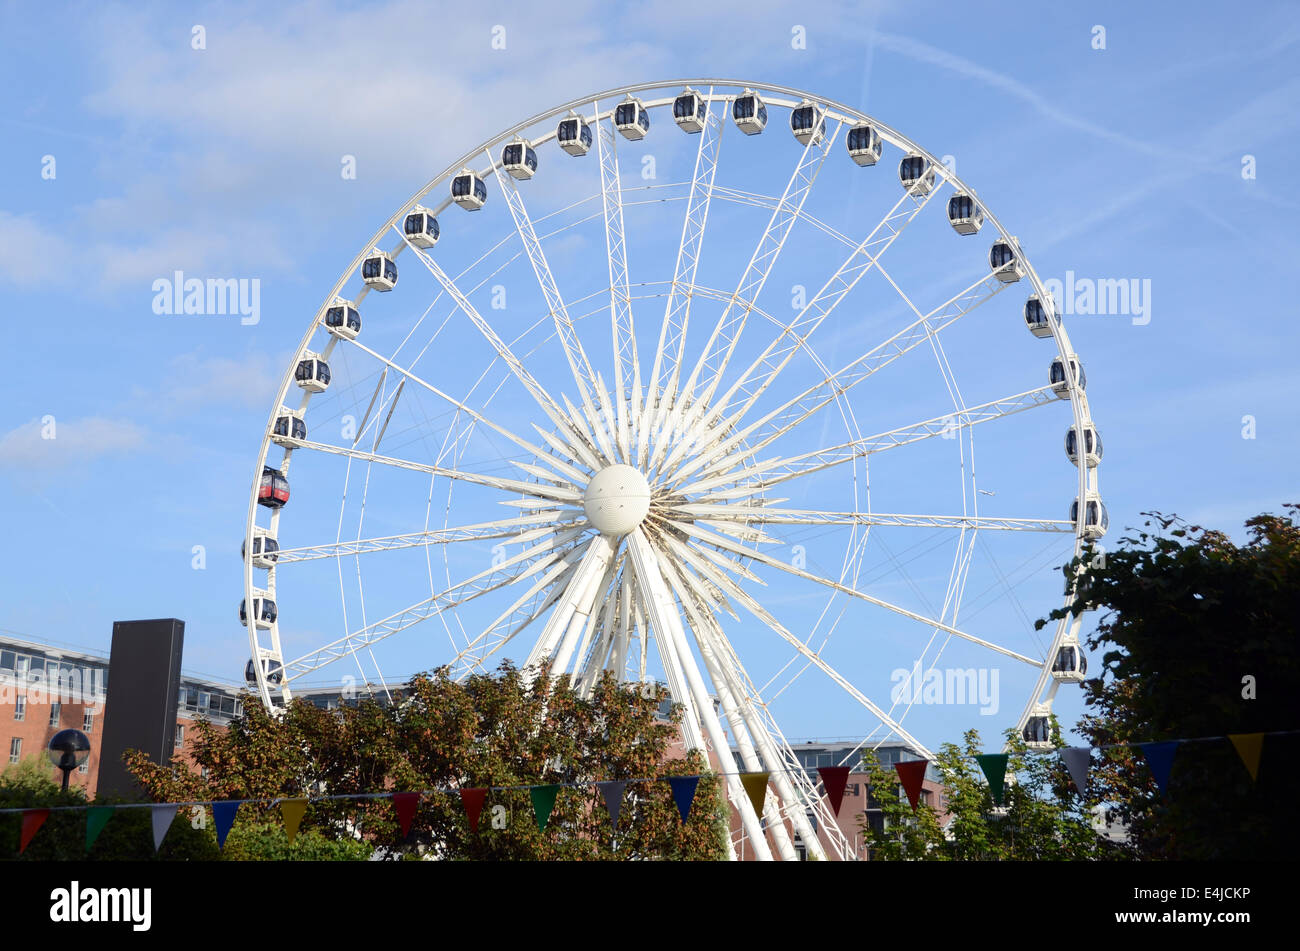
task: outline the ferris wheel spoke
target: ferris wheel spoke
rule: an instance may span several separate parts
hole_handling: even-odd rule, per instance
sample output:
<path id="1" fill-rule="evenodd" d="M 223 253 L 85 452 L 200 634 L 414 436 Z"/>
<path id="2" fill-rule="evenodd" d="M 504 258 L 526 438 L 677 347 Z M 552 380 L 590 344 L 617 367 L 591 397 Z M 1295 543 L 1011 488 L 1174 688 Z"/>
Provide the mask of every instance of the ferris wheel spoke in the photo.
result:
<path id="1" fill-rule="evenodd" d="M 683 465 L 672 477 L 677 484 L 696 471 L 712 476 L 735 463 L 730 455 L 738 445 L 762 430 L 762 436 L 748 448 L 750 453 L 756 453 L 795 429 L 833 401 L 883 368 L 927 341 L 939 332 L 988 301 L 1008 286 L 986 274 L 973 284 L 863 355 L 742 429 L 735 430 L 752 404 L 747 403 L 716 427 L 723 433 L 732 432 L 709 453 L 703 453 Z"/>
<path id="2" fill-rule="evenodd" d="M 615 400 L 617 407 L 619 441 L 624 463 L 633 464 L 630 429 L 632 420 L 639 417 L 642 397 L 642 383 L 629 285 L 623 209 L 623 200 L 615 133 L 611 126 L 596 121 L 597 133 L 595 137 L 600 161 L 603 206 L 610 287 L 610 306 L 614 371 Z M 598 104 L 593 103 L 593 111 L 599 116 Z"/>
<path id="3" fill-rule="evenodd" d="M 571 655 L 582 628 L 590 616 L 599 593 L 598 586 L 615 553 L 614 543 L 608 535 L 598 534 L 588 542 L 578 566 L 557 602 L 538 640 L 527 657 L 524 667 L 533 668 L 541 666 L 562 669 L 561 658 L 556 656 L 557 649 L 565 659 Z"/>
<path id="4" fill-rule="evenodd" d="M 983 516 L 949 515 L 897 514 L 845 511 L 841 512 L 759 506 L 730 505 L 722 506 L 687 503 L 674 507 L 676 511 L 702 519 L 750 522 L 760 525 L 785 524 L 807 526 L 830 525 L 855 525 L 996 530 L 1074 534 L 1075 526 L 1071 521 L 1050 519 L 1000 518 Z"/>
<path id="5" fill-rule="evenodd" d="M 526 389 L 546 415 L 557 428 L 569 435 L 568 452 L 584 464 L 592 468 L 600 468 L 601 463 L 595 449 L 595 441 L 590 432 L 567 414 L 538 382 L 441 267 L 424 250 L 413 245 L 408 245 L 496 353 L 519 383 Z"/>
<path id="6" fill-rule="evenodd" d="M 739 498 L 798 477 L 825 470 L 864 456 L 935 437 L 953 438 L 959 431 L 981 423 L 1004 418 L 1032 408 L 1057 402 L 1050 384 L 1023 393 L 971 407 L 959 412 L 933 418 L 873 436 L 848 441 L 837 446 L 764 462 L 749 467 L 741 474 L 747 477 L 760 476 L 753 485 L 725 491 L 709 491 L 738 480 L 735 472 L 714 476 L 691 484 L 679 490 L 682 494 L 700 493 L 700 500 Z"/>
<path id="7" fill-rule="evenodd" d="M 428 474 L 518 494 L 546 499 L 552 502 L 576 504 L 582 501 L 582 493 L 576 487 L 538 482 L 526 482 L 514 479 L 472 473 L 442 466 L 377 454 L 358 449 L 308 441 L 303 441 L 298 448 L 349 457 L 355 459 Z"/>
<path id="8" fill-rule="evenodd" d="M 554 531 L 555 527 L 580 521 L 583 517 L 575 512 L 552 509 L 496 521 L 389 536 L 343 541 L 322 545 L 280 549 L 276 554 L 275 564 L 279 567 L 288 564 L 326 558 L 355 555 L 415 547 L 449 545 L 465 541 L 475 542 L 503 538 L 521 541 L 531 540 L 535 533 Z M 522 533 L 517 529 L 533 529 Z"/>
<path id="9" fill-rule="evenodd" d="M 685 354 L 686 335 L 696 276 L 715 179 L 722 138 L 722 120 L 710 100 L 700 137 L 672 282 L 666 305 L 650 381 L 650 389 L 639 436 L 639 465 L 645 469 L 648 464 L 648 440 L 651 432 L 659 430 L 676 395 Z"/>
<path id="10" fill-rule="evenodd" d="M 799 215 L 842 123 L 819 141 L 810 139 L 796 164 L 780 201 L 777 205 L 746 269 L 703 350 L 683 389 L 683 398 L 673 410 L 672 428 L 676 430 L 689 404 L 700 407 L 708 404 L 725 373 L 750 313 L 780 255 L 792 227 Z M 704 389 L 698 399 L 693 399 L 695 390 L 703 380 Z"/>

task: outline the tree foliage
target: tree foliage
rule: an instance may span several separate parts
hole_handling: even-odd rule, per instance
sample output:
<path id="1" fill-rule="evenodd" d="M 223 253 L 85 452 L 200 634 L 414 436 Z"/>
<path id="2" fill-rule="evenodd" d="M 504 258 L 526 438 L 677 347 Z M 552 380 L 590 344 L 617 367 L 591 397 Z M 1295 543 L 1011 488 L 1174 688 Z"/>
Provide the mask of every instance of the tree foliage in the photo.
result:
<path id="1" fill-rule="evenodd" d="M 1078 599 L 1069 610 L 1077 614 L 1088 604 L 1103 612 L 1088 647 L 1102 650 L 1100 676 L 1084 684 L 1090 709 L 1079 729 L 1092 747 L 1300 728 L 1296 699 L 1300 690 L 1300 528 L 1294 521 L 1300 506 L 1289 504 L 1286 516 L 1260 515 L 1246 521 L 1248 540 L 1239 547 L 1224 534 L 1156 513 L 1104 557 L 1090 550 L 1065 571 L 1080 571 Z M 1136 849 L 1145 858 L 1192 859 L 1293 858 L 1299 841 L 1288 798 L 1297 777 L 1296 736 L 1268 736 L 1256 784 L 1228 740 L 1205 740 L 1180 746 L 1166 792 L 1161 795 L 1137 747 L 1119 745 L 1094 756 L 1093 782 L 1129 830 Z"/>
<path id="2" fill-rule="evenodd" d="M 337 841 L 361 839 L 385 857 L 431 857 L 461 859 L 713 859 L 721 857 L 727 818 L 718 781 L 697 754 L 670 761 L 665 758 L 677 726 L 655 718 L 664 693 L 623 687 L 610 677 L 599 682 L 589 698 L 580 697 L 565 678 L 529 680 L 507 663 L 493 675 L 479 674 L 457 684 L 444 669 L 415 677 L 400 700 L 385 706 L 367 699 L 329 712 L 298 700 L 274 717 L 253 701 L 223 732 L 201 722 L 190 753 L 195 766 L 179 759 L 165 768 L 136 755 L 128 765 L 155 801 L 345 796 L 379 791 L 441 791 L 423 796 L 409 835 L 403 837 L 391 798 L 312 801 L 302 828 Z M 627 787 L 617 836 L 595 782 L 702 774 L 690 820 L 683 824 L 666 782 L 633 782 Z M 560 790 L 545 832 L 538 831 L 527 786 L 544 784 L 577 784 Z M 491 787 L 477 833 L 471 832 L 456 788 Z M 242 805 L 236 824 L 279 823 L 270 804 Z"/>
<path id="3" fill-rule="evenodd" d="M 1094 800 L 1078 796 L 1057 756 L 1029 753 L 1014 729 L 1007 732 L 1008 764 L 1002 804 L 998 806 L 975 758 L 984 752 L 977 730 L 965 732 L 962 744 L 944 743 L 934 762 L 944 789 L 942 807 L 921 803 L 914 814 L 893 767 L 882 766 L 870 752 L 866 756 L 872 804 L 882 810 L 884 826 L 872 828 L 864 816 L 859 821 L 875 860 L 1084 860 L 1122 857 L 1124 853 L 1094 832 L 1089 809 Z"/>

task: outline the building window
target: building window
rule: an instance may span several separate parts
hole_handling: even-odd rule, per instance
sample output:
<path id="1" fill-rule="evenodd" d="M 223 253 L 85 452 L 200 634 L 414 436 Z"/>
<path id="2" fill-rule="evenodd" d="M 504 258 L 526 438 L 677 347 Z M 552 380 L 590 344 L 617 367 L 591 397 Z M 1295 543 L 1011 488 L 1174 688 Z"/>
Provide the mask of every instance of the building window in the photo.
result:
<path id="1" fill-rule="evenodd" d="M 176 726 L 175 744 L 178 748 L 182 747 L 184 742 L 184 726 L 179 724 Z"/>
<path id="2" fill-rule="evenodd" d="M 83 732 L 90 733 L 93 731 L 94 721 L 94 714 L 90 712 L 85 712 L 83 715 Z"/>
<path id="3" fill-rule="evenodd" d="M 88 760 L 82 762 L 78 767 L 79 773 L 84 774 L 88 773 L 89 764 Z"/>
<path id="4" fill-rule="evenodd" d="M 25 721 L 26 696 L 17 696 L 14 714 L 14 721 Z"/>
<path id="5" fill-rule="evenodd" d="M 9 761 L 12 765 L 18 763 L 21 757 L 21 753 L 22 739 L 18 737 L 13 737 L 11 743 Z"/>
<path id="6" fill-rule="evenodd" d="M 49 726 L 56 727 L 60 725 L 61 703 L 56 701 L 51 704 L 49 720 Z"/>

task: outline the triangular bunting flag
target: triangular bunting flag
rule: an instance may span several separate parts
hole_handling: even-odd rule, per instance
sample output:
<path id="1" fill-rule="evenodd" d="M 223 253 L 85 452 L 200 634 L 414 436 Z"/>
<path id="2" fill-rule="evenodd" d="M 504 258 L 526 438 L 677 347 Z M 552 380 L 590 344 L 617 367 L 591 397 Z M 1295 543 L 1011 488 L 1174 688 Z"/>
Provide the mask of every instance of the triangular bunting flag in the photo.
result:
<path id="1" fill-rule="evenodd" d="M 226 839 L 236 817 L 240 803 L 236 801 L 220 801 L 212 803 L 215 830 L 219 848 L 223 850 Z"/>
<path id="2" fill-rule="evenodd" d="M 927 759 L 894 763 L 897 773 L 907 795 L 913 811 L 917 809 L 919 797 L 928 763 Z"/>
<path id="3" fill-rule="evenodd" d="M 166 835 L 179 808 L 177 804 L 157 804 L 152 807 L 152 827 L 155 852 L 160 848 L 162 842 Z"/>
<path id="4" fill-rule="evenodd" d="M 87 808 L 86 821 L 86 851 L 89 851 L 115 810 L 113 806 L 91 806 Z"/>
<path id="5" fill-rule="evenodd" d="M 847 766 L 828 766 L 818 768 L 819 776 L 825 789 L 827 798 L 834 813 L 838 815 L 851 769 Z"/>
<path id="6" fill-rule="evenodd" d="M 550 815 L 553 809 L 560 786 L 552 783 L 552 785 L 535 786 L 530 789 L 530 796 L 539 832 L 544 832 Z"/>
<path id="7" fill-rule="evenodd" d="M 481 811 L 488 792 L 488 788 L 461 788 L 459 792 L 463 807 L 466 813 L 470 828 L 472 833 L 477 833 Z"/>
<path id="8" fill-rule="evenodd" d="M 409 835 L 411 825 L 417 809 L 420 797 L 420 792 L 404 792 L 400 793 L 394 793 L 392 797 L 394 806 L 403 836 Z"/>
<path id="9" fill-rule="evenodd" d="M 1084 747 L 1066 747 L 1059 750 L 1060 758 L 1067 770 L 1080 796 L 1086 796 L 1089 788 L 1089 780 L 1090 748 Z"/>
<path id="10" fill-rule="evenodd" d="M 597 784 L 604 798 L 611 820 L 613 828 L 617 831 L 624 792 L 627 785 L 627 781 L 608 781 Z"/>
<path id="11" fill-rule="evenodd" d="M 297 834 L 308 805 L 308 800 L 304 798 L 282 799 L 280 805 L 289 845 L 292 845 Z"/>
<path id="12" fill-rule="evenodd" d="M 1264 733 L 1253 733 L 1249 734 L 1230 734 L 1228 737 L 1234 746 L 1247 769 L 1253 781 L 1257 780 L 1257 776 L 1264 737 Z"/>
<path id="13" fill-rule="evenodd" d="M 741 774 L 740 779 L 757 816 L 763 816 L 763 810 L 770 773 L 766 772 L 758 772 Z"/>
<path id="14" fill-rule="evenodd" d="M 1161 793 L 1165 792 L 1176 750 L 1181 742 L 1177 740 L 1154 742 L 1138 744 L 1144 756 Z"/>
<path id="15" fill-rule="evenodd" d="M 695 793 L 700 777 L 696 776 L 682 776 L 666 777 L 671 788 L 674 799 L 678 807 L 683 824 L 687 821 L 691 810 Z"/>
<path id="16" fill-rule="evenodd" d="M 22 814 L 21 825 L 19 854 L 21 855 L 37 832 L 44 823 L 48 817 L 50 810 L 46 809 L 32 809 L 24 810 Z"/>
<path id="17" fill-rule="evenodd" d="M 1008 754 L 1003 753 L 995 754 L 980 754 L 975 757 L 988 783 L 994 804 L 998 806 L 1002 805 L 1005 781 L 1005 776 L 1008 759 Z"/>

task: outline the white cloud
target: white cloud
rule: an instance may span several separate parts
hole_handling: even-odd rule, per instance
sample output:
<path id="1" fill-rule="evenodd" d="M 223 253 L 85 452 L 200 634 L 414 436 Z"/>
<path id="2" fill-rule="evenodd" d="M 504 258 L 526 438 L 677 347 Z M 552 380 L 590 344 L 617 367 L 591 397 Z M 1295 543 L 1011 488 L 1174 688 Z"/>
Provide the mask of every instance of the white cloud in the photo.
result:
<path id="1" fill-rule="evenodd" d="M 0 436 L 0 468 L 25 471 L 58 469 L 85 463 L 102 456 L 134 450 L 144 443 L 146 434 L 137 424 L 128 420 L 99 417 L 84 417 L 80 419 L 61 420 L 56 417 L 44 417 L 32 420 Z"/>
<path id="2" fill-rule="evenodd" d="M 36 286 L 44 282 L 63 278 L 61 268 L 69 253 L 69 247 L 59 235 L 30 217 L 19 217 L 0 210 L 0 280 L 7 280 L 20 287 Z"/>

